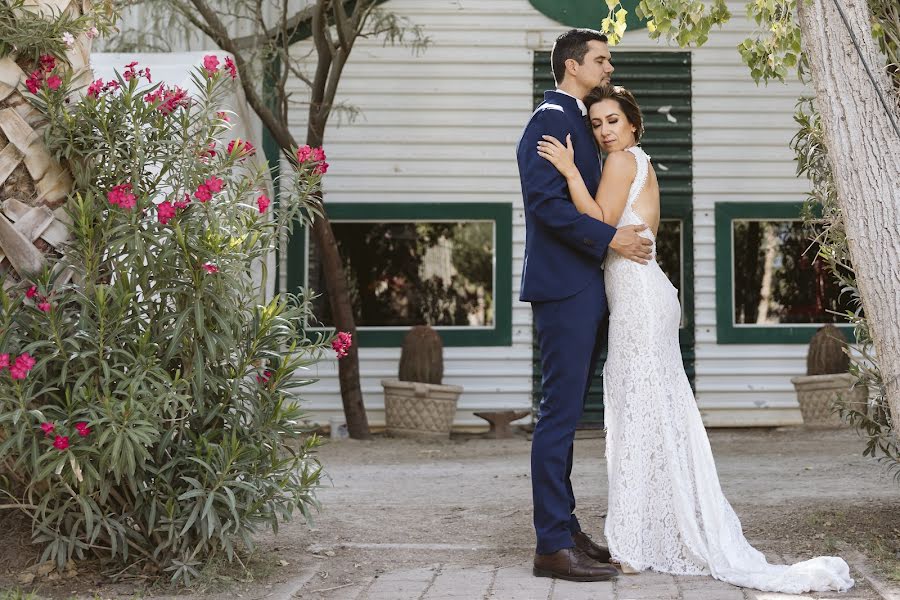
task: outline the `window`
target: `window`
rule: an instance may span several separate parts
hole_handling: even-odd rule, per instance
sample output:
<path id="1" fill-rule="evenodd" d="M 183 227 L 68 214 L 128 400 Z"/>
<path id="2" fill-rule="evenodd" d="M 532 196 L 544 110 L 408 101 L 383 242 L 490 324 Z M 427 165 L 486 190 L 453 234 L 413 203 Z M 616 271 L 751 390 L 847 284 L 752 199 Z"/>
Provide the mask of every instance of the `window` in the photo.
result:
<path id="1" fill-rule="evenodd" d="M 818 246 L 810 237 L 800 218 L 800 203 L 719 203 L 716 207 L 717 306 L 718 343 L 807 343 L 818 327 L 825 323 L 844 323 L 843 319 L 833 312 L 843 313 L 852 309 L 849 297 L 841 295 L 839 287 L 823 261 L 817 258 Z"/>
<path id="2" fill-rule="evenodd" d="M 350 288 L 350 294 L 361 343 L 372 346 L 399 346 L 411 325 L 427 324 L 439 329 L 446 345 L 508 345 L 511 341 L 511 205 L 480 203 L 420 205 L 376 204 L 334 204 L 327 208 Z M 321 295 L 313 301 L 313 312 L 320 324 L 329 327 L 333 324 L 319 252 L 304 234 L 302 254 L 297 251 L 295 239 L 291 249 L 291 284 L 310 288 Z"/>

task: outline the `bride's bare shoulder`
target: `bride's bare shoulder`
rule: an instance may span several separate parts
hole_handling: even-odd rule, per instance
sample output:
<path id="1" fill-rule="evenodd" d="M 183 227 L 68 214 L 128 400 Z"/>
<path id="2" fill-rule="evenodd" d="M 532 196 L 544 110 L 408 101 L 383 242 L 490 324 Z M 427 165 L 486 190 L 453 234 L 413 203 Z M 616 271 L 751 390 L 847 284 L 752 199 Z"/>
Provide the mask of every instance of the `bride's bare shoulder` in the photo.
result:
<path id="1" fill-rule="evenodd" d="M 614 151 L 607 154 L 603 164 L 603 177 L 608 175 L 618 178 L 629 180 L 633 180 L 637 172 L 637 161 L 635 156 L 630 152 L 625 149 L 620 151 Z"/>

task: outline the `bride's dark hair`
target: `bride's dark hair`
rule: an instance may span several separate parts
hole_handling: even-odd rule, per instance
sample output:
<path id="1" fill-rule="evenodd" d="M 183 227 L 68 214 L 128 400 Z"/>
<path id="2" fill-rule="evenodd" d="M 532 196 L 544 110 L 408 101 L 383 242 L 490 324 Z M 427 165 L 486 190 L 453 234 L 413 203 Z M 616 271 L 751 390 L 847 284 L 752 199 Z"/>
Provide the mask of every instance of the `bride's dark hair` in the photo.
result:
<path id="1" fill-rule="evenodd" d="M 620 86 L 606 85 L 608 86 L 598 86 L 591 91 L 583 101 L 588 109 L 594 104 L 609 99 L 615 100 L 620 106 L 625 116 L 632 125 L 636 127 L 635 136 L 635 141 L 639 143 L 644 133 L 643 117 L 642 112 L 632 93 L 624 87 Z"/>

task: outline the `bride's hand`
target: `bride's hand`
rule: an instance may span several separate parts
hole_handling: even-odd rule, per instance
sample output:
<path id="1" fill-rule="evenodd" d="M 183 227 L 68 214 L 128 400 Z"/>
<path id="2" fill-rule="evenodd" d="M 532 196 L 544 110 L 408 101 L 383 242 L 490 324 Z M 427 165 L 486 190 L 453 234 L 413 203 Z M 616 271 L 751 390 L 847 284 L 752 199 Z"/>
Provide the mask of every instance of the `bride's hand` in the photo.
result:
<path id="1" fill-rule="evenodd" d="M 574 162 L 574 148 L 571 141 L 571 133 L 566 136 L 566 144 L 564 145 L 555 137 L 548 135 L 542 135 L 543 141 L 538 141 L 538 154 L 553 164 L 567 179 L 580 176 Z"/>

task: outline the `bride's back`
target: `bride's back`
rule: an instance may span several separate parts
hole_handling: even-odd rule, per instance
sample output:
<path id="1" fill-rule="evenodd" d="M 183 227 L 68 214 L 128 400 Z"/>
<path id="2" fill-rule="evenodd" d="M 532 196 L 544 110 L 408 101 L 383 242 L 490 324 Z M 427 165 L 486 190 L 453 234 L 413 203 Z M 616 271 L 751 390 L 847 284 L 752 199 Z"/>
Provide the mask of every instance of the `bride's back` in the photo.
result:
<path id="1" fill-rule="evenodd" d="M 648 226 L 656 238 L 660 219 L 660 195 L 658 182 L 655 171 L 651 165 L 649 165 L 647 179 L 645 185 L 632 205 L 633 211 Z"/>

